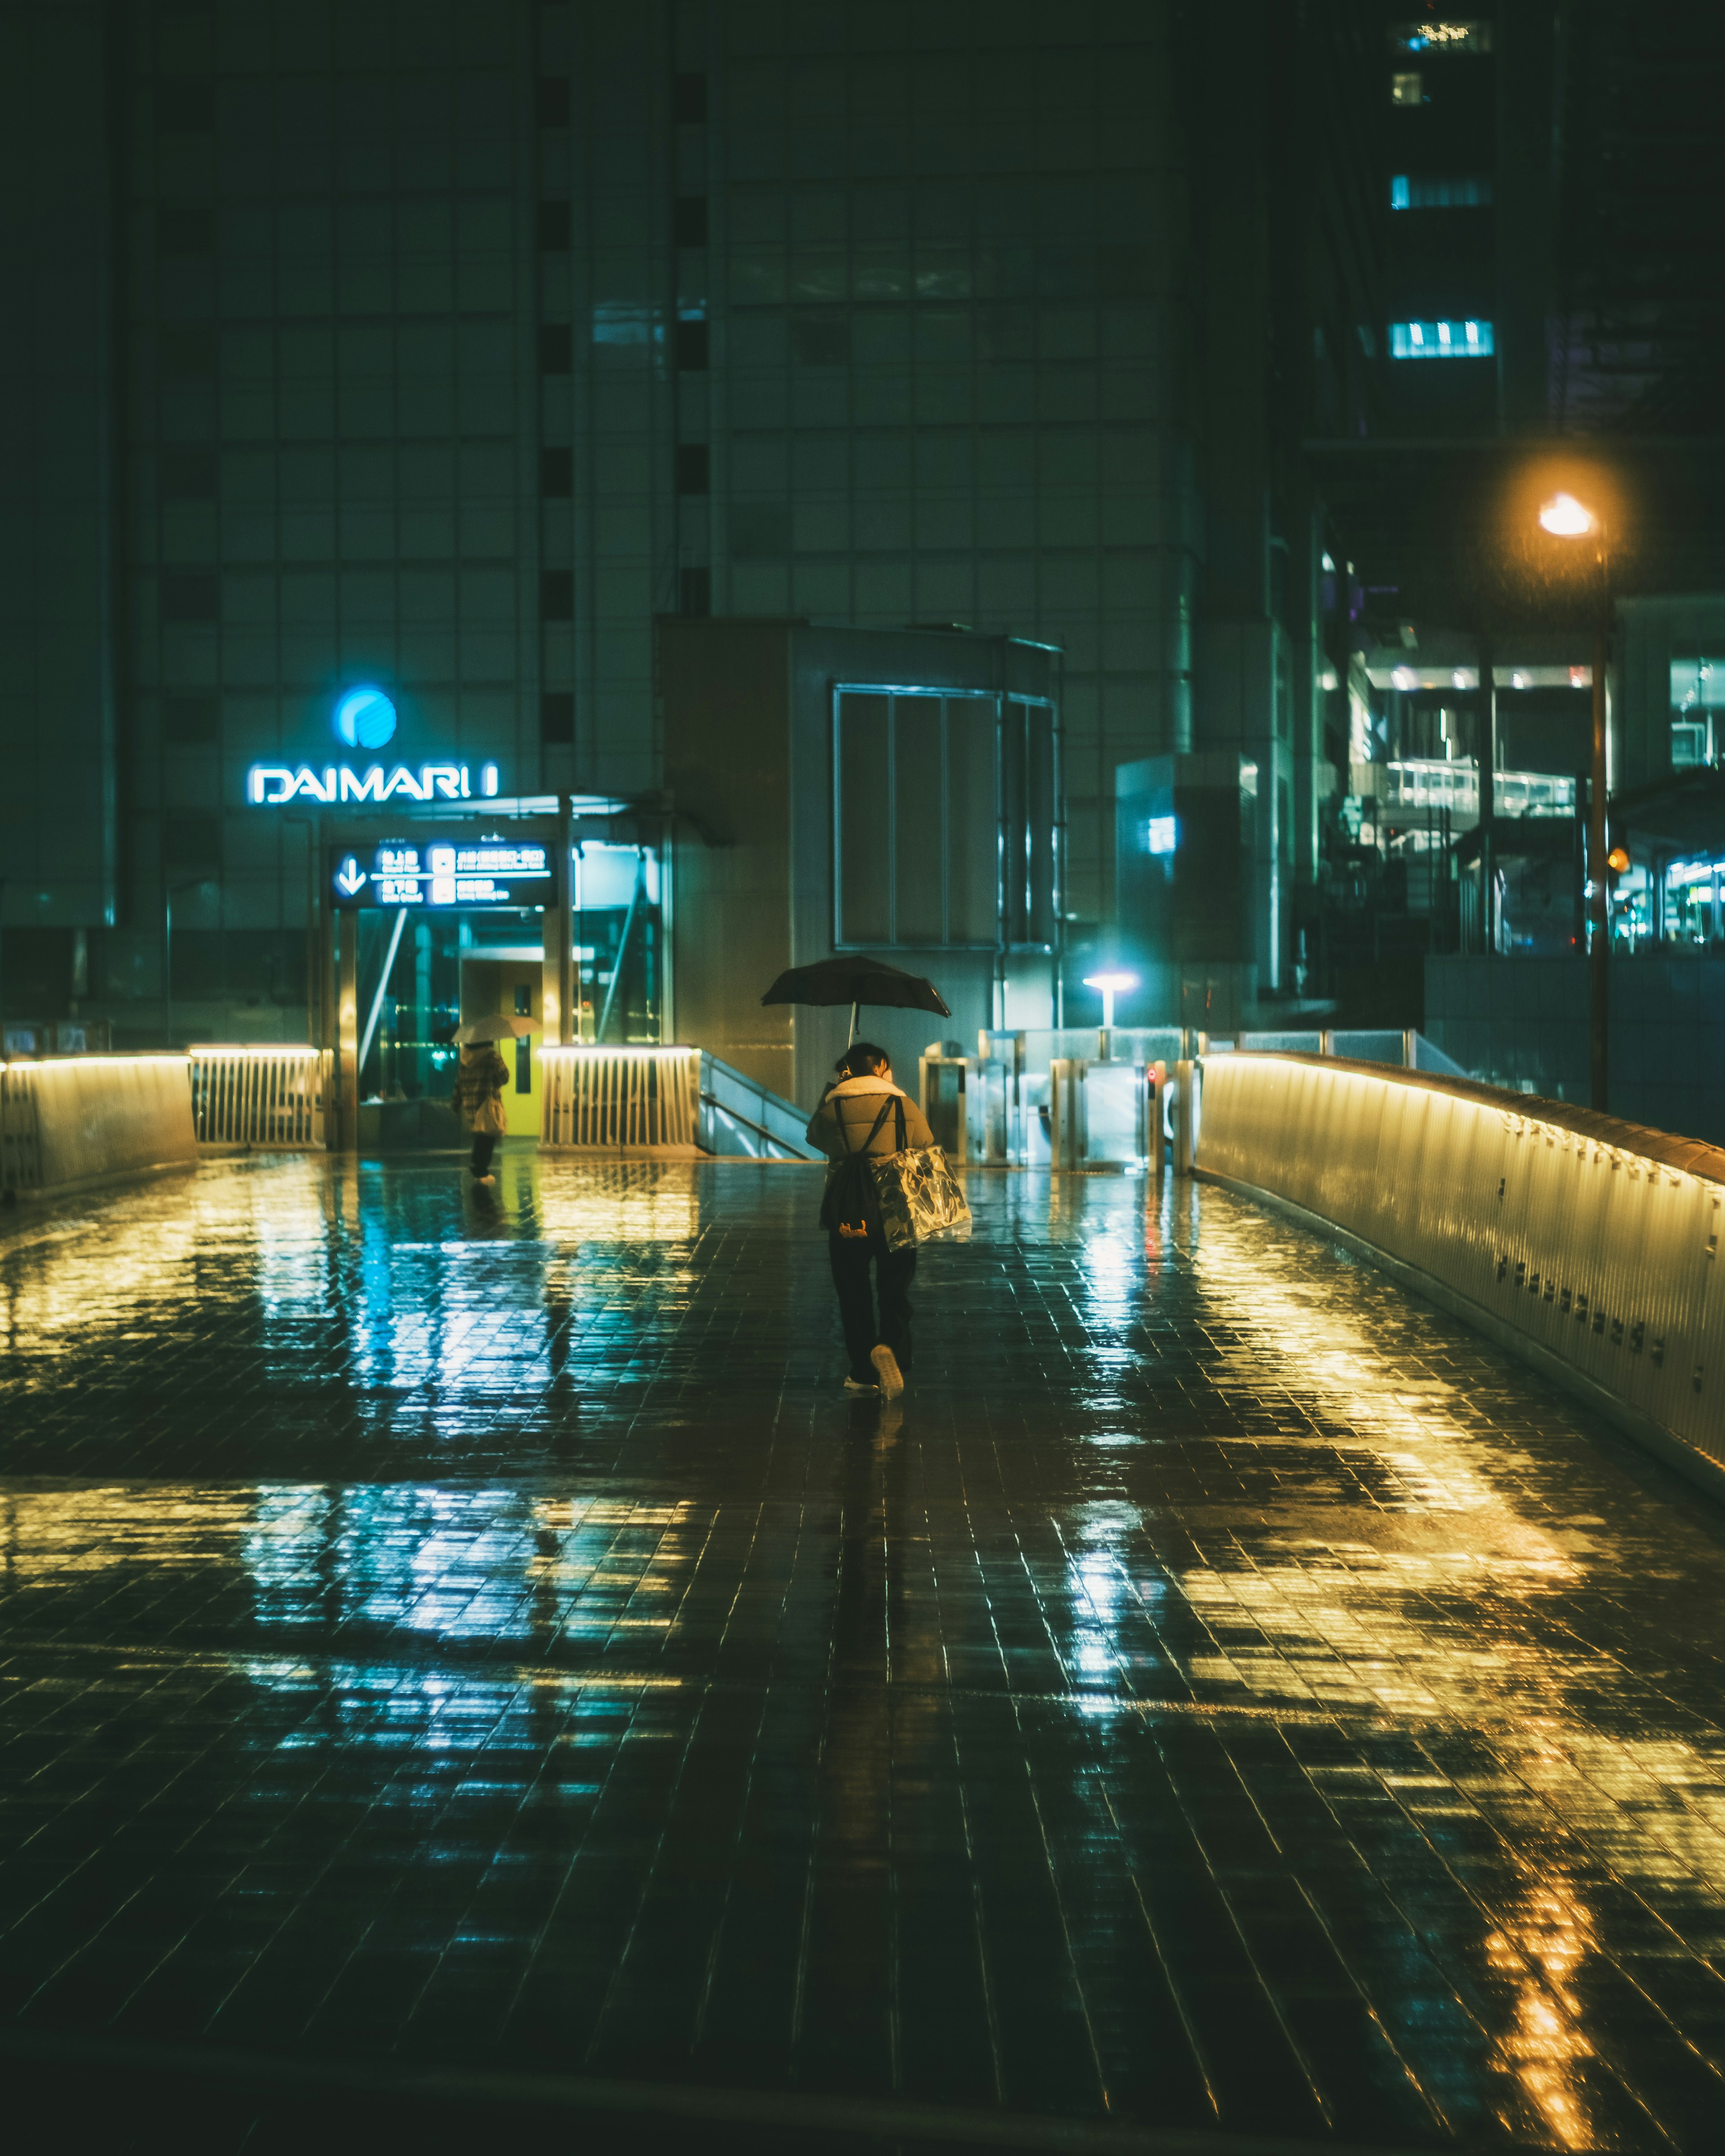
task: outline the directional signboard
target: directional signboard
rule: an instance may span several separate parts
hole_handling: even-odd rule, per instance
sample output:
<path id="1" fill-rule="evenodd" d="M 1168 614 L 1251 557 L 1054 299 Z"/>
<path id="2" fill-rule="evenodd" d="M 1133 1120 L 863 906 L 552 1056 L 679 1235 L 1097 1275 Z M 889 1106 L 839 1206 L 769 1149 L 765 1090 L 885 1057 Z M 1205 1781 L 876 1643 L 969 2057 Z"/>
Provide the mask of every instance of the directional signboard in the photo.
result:
<path id="1" fill-rule="evenodd" d="M 545 844 L 498 836 L 434 834 L 411 840 L 392 840 L 374 845 L 335 848 L 330 858 L 331 890 L 337 909 L 421 907 L 437 908 L 542 906 L 552 901 L 553 864 Z"/>

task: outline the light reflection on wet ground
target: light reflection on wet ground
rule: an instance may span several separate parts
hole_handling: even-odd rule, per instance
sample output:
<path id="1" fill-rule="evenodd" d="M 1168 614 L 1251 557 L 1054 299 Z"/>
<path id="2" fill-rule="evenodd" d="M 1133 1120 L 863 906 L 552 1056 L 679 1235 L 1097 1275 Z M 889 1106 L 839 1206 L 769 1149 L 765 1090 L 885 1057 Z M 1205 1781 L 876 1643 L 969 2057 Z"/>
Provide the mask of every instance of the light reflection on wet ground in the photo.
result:
<path id="1" fill-rule="evenodd" d="M 811 1178 L 794 1169 L 550 1164 L 510 1153 L 495 1198 L 468 1194 L 441 1164 L 224 1166 L 49 1219 L 0 1244 L 0 2015 L 32 2026 L 811 2090 L 1424 2144 L 1483 2135 L 1568 2148 L 1712 2148 L 1725 2106 L 1725 1553 L 1717 1514 L 1635 1463 L 1490 1348 L 1301 1234 L 1224 1196 L 1098 1178 L 973 1177 L 976 1242 L 924 1255 L 916 1383 L 897 1414 L 845 1400 Z"/>

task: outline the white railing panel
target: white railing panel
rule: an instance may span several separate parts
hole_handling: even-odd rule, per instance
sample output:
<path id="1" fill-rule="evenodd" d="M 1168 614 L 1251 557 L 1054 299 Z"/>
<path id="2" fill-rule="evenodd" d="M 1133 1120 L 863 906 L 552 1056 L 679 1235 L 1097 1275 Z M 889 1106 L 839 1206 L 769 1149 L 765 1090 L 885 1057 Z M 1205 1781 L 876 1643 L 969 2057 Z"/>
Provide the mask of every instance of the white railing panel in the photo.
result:
<path id="1" fill-rule="evenodd" d="M 325 1143 L 324 1108 L 331 1060 L 324 1051 L 299 1046 L 208 1045 L 192 1047 L 187 1055 L 196 1133 L 200 1144 L 294 1150 L 318 1148 Z"/>
<path id="2" fill-rule="evenodd" d="M 541 1051 L 542 1075 L 541 1144 L 552 1149 L 690 1152 L 696 1148 L 700 1112 L 700 1051 L 685 1047 L 552 1045 Z"/>

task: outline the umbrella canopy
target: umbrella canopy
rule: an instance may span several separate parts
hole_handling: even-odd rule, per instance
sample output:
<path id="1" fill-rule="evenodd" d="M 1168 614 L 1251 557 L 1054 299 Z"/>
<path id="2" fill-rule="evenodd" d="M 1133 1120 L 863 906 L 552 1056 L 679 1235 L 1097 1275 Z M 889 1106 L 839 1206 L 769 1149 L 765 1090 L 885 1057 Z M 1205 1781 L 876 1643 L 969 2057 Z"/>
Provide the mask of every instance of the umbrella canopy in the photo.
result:
<path id="1" fill-rule="evenodd" d="M 762 1005 L 785 1004 L 819 1006 L 851 1005 L 851 1039 L 855 1037 L 859 1007 L 865 1004 L 879 1007 L 921 1009 L 950 1018 L 950 1009 L 929 979 L 910 973 L 875 957 L 837 957 L 783 972 L 762 998 Z"/>
<path id="2" fill-rule="evenodd" d="M 456 1029 L 453 1039 L 459 1045 L 470 1045 L 506 1039 L 518 1039 L 542 1032 L 542 1021 L 530 1017 L 511 1014 L 497 1014 L 464 1024 Z"/>

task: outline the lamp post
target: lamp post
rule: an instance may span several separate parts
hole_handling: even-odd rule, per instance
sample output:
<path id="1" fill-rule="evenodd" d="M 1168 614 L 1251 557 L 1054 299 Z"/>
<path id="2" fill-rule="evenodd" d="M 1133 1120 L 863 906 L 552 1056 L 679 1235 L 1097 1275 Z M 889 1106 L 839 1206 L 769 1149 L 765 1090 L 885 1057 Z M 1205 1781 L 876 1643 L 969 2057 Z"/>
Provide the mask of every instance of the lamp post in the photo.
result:
<path id="1" fill-rule="evenodd" d="M 1111 972 L 1086 978 L 1084 984 L 1101 991 L 1103 1005 L 1101 1045 L 1106 1060 L 1111 1058 L 1112 1046 L 1111 1037 L 1114 1024 L 1114 1000 L 1117 993 L 1137 986 L 1137 977 L 1123 972 Z"/>
<path id="2" fill-rule="evenodd" d="M 1568 492 L 1558 492 L 1540 506 L 1538 522 L 1547 533 L 1568 542 L 1592 538 L 1596 542 L 1599 586 L 1593 649 L 1591 773 L 1588 848 L 1589 879 L 1587 913 L 1589 927 L 1589 1091 L 1591 1105 L 1601 1112 L 1609 1112 L 1609 874 L 1606 808 L 1607 775 L 1605 680 L 1609 655 L 1609 569 L 1605 520 Z"/>

